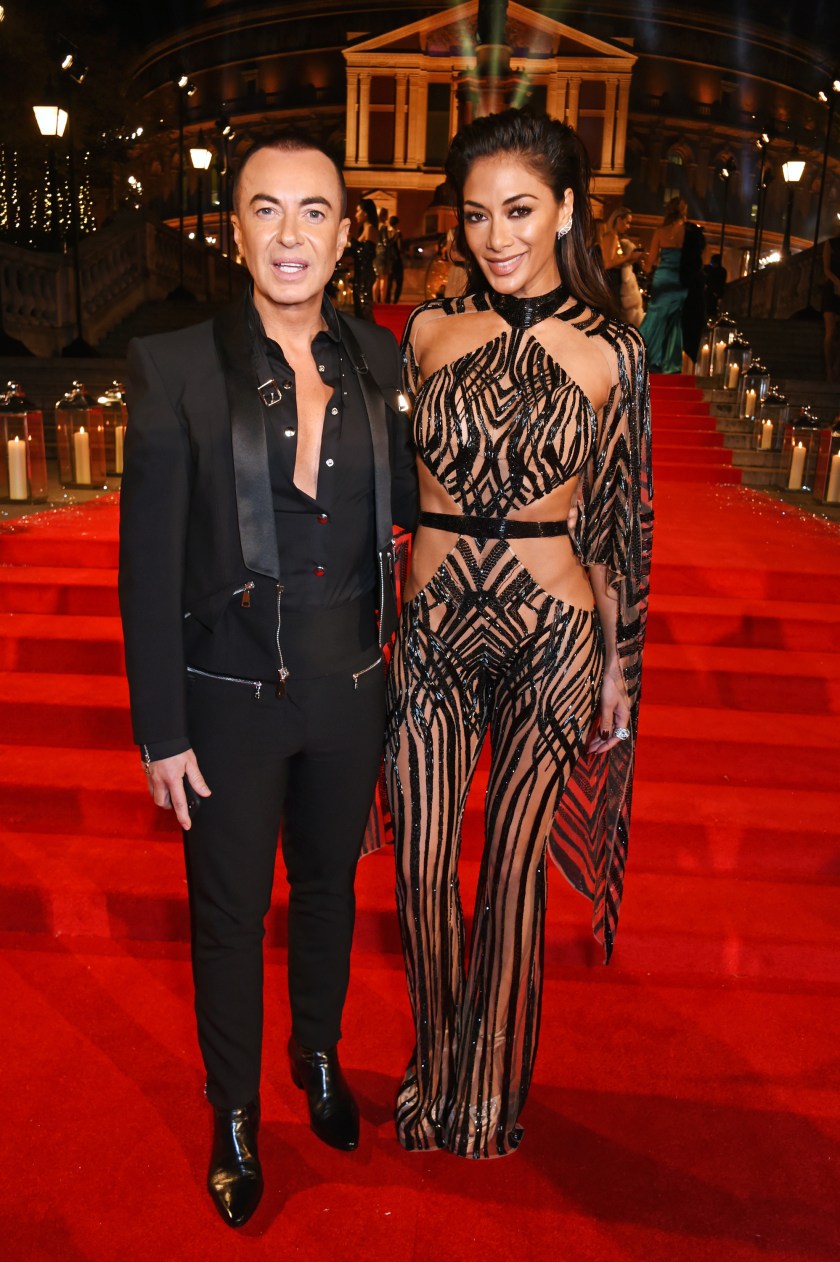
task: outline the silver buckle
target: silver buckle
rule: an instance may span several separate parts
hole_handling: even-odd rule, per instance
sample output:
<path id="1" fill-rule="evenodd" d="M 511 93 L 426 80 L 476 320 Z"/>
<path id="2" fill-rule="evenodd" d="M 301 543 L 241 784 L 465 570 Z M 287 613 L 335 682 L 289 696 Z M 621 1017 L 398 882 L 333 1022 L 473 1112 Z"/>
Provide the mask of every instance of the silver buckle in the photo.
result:
<path id="1" fill-rule="evenodd" d="M 272 378 L 257 387 L 262 400 L 266 407 L 271 407 L 281 402 L 282 396 L 282 392 L 276 381 Z"/>

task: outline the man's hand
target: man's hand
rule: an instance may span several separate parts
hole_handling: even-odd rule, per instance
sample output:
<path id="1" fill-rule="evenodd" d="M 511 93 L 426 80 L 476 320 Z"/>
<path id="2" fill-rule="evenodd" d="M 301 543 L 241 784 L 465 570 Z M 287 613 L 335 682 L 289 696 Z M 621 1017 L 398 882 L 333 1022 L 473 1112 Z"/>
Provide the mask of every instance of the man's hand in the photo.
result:
<path id="1" fill-rule="evenodd" d="M 183 753 L 144 764 L 146 772 L 149 791 L 156 805 L 164 809 L 173 809 L 180 826 L 187 831 L 192 827 L 183 782 L 185 775 L 196 793 L 203 798 L 209 797 L 211 792 L 201 773 L 191 748 Z"/>

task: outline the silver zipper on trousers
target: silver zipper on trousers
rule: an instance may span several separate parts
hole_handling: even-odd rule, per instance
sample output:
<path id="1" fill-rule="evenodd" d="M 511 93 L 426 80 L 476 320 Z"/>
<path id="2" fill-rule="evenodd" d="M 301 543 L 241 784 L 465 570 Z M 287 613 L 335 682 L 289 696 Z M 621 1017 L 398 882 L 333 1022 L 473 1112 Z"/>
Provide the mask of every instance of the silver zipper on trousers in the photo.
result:
<path id="1" fill-rule="evenodd" d="M 290 673 L 284 662 L 280 637 L 282 621 L 281 616 L 281 605 L 284 587 L 281 583 L 276 586 L 276 603 L 277 617 L 276 644 L 279 662 L 278 669 L 277 697 L 281 699 L 285 696 L 285 682 Z"/>
<path id="2" fill-rule="evenodd" d="M 251 680 L 209 672 L 191 666 L 187 666 L 187 673 L 218 681 L 230 682 L 236 684 L 253 688 L 254 692 L 254 700 L 260 700 L 261 692 L 263 686 L 262 681 L 256 680 Z"/>
<path id="3" fill-rule="evenodd" d="M 359 679 L 377 667 L 381 665 L 383 659 L 381 654 L 376 660 L 376 661 L 367 667 L 357 672 L 353 672 L 354 690 L 358 690 L 358 685 Z"/>

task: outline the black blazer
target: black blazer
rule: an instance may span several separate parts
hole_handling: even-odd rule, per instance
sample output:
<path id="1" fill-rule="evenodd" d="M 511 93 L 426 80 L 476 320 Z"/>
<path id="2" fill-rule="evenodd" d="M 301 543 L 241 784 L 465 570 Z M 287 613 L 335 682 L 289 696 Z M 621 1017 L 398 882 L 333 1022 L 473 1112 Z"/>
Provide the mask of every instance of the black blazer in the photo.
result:
<path id="1" fill-rule="evenodd" d="M 142 745 L 185 744 L 187 736 L 184 624 L 187 614 L 212 627 L 234 593 L 254 574 L 280 577 L 262 404 L 256 389 L 243 299 L 238 299 L 214 319 L 178 332 L 133 340 L 129 346 L 126 385 L 129 414 L 121 495 L 119 591 L 135 741 Z M 408 416 L 397 409 L 400 374 L 399 350 L 391 333 L 375 325 L 343 317 L 345 349 L 358 367 L 374 439 L 378 510 L 377 545 L 390 535 L 392 522 L 413 530 L 418 512 L 417 480 Z"/>

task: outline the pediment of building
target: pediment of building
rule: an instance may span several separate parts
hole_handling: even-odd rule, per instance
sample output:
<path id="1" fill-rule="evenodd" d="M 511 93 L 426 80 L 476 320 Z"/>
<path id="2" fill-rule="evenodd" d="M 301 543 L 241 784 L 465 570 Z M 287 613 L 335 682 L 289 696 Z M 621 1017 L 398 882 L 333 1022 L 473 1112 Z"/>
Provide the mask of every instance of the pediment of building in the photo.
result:
<path id="1" fill-rule="evenodd" d="M 364 39 L 345 50 L 344 55 L 349 65 L 368 65 L 390 57 L 402 61 L 406 58 L 473 58 L 475 54 L 479 0 L 466 0 L 466 2 L 370 39 Z M 516 59 L 588 61 L 595 59 L 600 63 L 607 63 L 617 73 L 630 73 L 637 57 L 625 48 L 598 39 L 512 1 L 507 8 L 506 41 Z"/>

